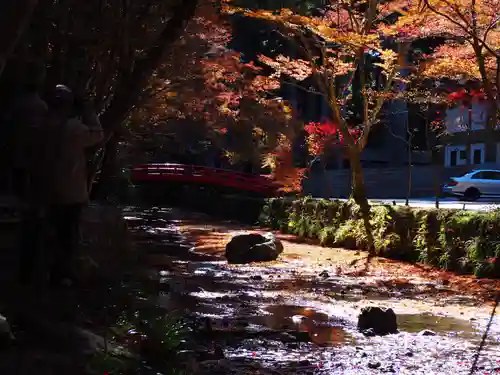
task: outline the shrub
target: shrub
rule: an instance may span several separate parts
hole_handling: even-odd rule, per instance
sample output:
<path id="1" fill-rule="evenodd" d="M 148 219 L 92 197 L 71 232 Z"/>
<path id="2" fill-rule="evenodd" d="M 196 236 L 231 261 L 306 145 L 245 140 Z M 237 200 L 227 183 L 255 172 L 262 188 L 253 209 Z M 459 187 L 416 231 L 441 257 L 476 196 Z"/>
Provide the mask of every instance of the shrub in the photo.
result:
<path id="1" fill-rule="evenodd" d="M 472 273 L 479 277 L 492 276 L 500 276 L 500 210 L 485 213 L 454 210 L 416 209 L 400 206 L 380 205 L 372 207 L 371 218 L 376 251 L 381 256 L 413 262 L 417 261 L 445 269 L 463 273 Z M 309 197 L 297 199 L 285 198 L 272 199 L 268 201 L 261 216 L 261 224 L 305 238 L 319 239 L 320 244 L 325 246 L 364 250 L 367 246 L 367 237 L 358 207 L 353 201 L 325 200 L 315 200 Z"/>

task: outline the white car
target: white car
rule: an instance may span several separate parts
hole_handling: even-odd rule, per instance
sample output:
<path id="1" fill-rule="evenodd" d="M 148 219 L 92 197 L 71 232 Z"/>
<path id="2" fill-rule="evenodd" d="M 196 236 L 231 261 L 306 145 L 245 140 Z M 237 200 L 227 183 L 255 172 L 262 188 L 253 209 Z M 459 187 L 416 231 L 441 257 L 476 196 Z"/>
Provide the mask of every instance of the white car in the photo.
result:
<path id="1" fill-rule="evenodd" d="M 475 201 L 481 197 L 500 197 L 500 170 L 475 170 L 460 177 L 453 177 L 450 182 L 443 187 L 443 193 L 463 198 L 464 200 Z"/>

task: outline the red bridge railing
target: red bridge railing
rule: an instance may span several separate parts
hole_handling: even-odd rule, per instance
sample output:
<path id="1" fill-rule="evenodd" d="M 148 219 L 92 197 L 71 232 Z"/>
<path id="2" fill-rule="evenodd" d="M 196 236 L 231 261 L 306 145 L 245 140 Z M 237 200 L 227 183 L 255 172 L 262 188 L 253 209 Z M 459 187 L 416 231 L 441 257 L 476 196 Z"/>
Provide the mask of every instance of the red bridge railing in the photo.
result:
<path id="1" fill-rule="evenodd" d="M 160 163 L 158 164 L 150 164 L 138 166 L 131 170 L 131 179 L 132 183 L 137 184 L 148 182 L 172 182 L 211 185 L 233 188 L 239 190 L 273 195 L 277 194 L 280 186 L 270 178 L 264 175 L 258 175 L 229 170 L 201 166 L 167 163 Z"/>

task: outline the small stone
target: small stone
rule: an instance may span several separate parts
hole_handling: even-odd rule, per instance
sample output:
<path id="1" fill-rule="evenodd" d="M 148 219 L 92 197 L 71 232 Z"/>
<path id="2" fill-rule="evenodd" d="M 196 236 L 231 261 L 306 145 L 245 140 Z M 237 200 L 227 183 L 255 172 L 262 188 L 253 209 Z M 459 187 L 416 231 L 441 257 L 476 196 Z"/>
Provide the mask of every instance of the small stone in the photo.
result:
<path id="1" fill-rule="evenodd" d="M 381 363 L 380 362 L 370 361 L 368 364 L 368 368 L 373 369 L 378 369 L 381 365 Z"/>
<path id="2" fill-rule="evenodd" d="M 414 352 L 408 351 L 405 353 L 405 356 L 409 357 L 413 357 L 414 354 L 412 353 Z"/>
<path id="3" fill-rule="evenodd" d="M 435 336 L 436 334 L 435 332 L 427 329 L 425 329 L 419 332 L 420 337 L 421 336 Z"/>
<path id="4" fill-rule="evenodd" d="M 319 275 L 319 277 L 326 278 L 324 279 L 329 278 L 329 275 L 327 271 L 325 270 L 323 270 Z"/>
<path id="5" fill-rule="evenodd" d="M 261 277 L 263 276 L 258 275 L 254 275 L 250 277 L 250 279 L 259 281 L 264 279 Z"/>

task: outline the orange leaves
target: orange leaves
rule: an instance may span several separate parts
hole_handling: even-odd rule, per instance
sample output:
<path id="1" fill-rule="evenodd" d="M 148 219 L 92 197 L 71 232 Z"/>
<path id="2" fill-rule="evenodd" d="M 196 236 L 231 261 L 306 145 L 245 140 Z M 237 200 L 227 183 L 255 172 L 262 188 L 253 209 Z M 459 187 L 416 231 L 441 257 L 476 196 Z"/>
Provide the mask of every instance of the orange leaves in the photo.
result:
<path id="1" fill-rule="evenodd" d="M 450 43 L 437 48 L 435 52 L 424 66 L 422 73 L 423 77 L 436 78 L 441 78 L 445 77 L 458 80 L 479 80 L 482 78 L 477 61 L 476 54 L 471 45 L 467 44 L 462 44 Z M 494 83 L 496 75 L 496 60 L 493 56 L 483 56 L 487 78 Z"/>
<path id="2" fill-rule="evenodd" d="M 274 180 L 279 184 L 283 186 L 282 191 L 287 192 L 300 192 L 302 189 L 302 181 L 307 170 L 303 168 L 295 168 L 293 165 L 293 157 L 291 148 L 289 144 L 283 144 L 276 153 L 268 156 L 275 160 L 271 162 L 268 161 L 268 164 L 272 163 L 274 164 L 273 175 Z"/>
<path id="3" fill-rule="evenodd" d="M 214 5 L 215 1 L 209 1 L 200 5 L 197 14 L 187 28 L 182 40 L 165 60 L 164 65 L 152 79 L 150 86 L 153 96 L 135 111 L 131 127 L 133 131 L 144 133 L 146 127 L 158 137 L 149 137 L 162 146 L 157 148 L 185 150 L 210 149 L 224 155 L 232 162 L 251 160 L 255 165 L 260 159 L 261 155 L 270 153 L 284 141 L 279 137 L 290 133 L 292 114 L 286 102 L 273 98 L 272 91 L 280 88 L 280 81 L 275 77 L 270 77 L 263 74 L 263 69 L 252 62 L 243 62 L 239 53 L 228 48 L 228 43 L 232 38 L 232 25 L 219 15 Z M 167 134 L 172 138 L 168 146 L 161 143 Z"/>
<path id="4" fill-rule="evenodd" d="M 283 75 L 292 77 L 297 80 L 301 81 L 305 79 L 310 76 L 312 72 L 312 68 L 310 62 L 300 59 L 292 59 L 288 57 L 281 55 L 278 56 L 274 59 L 261 55 L 259 55 L 259 61 L 274 69 L 274 73 L 272 77 L 280 78 Z"/>

